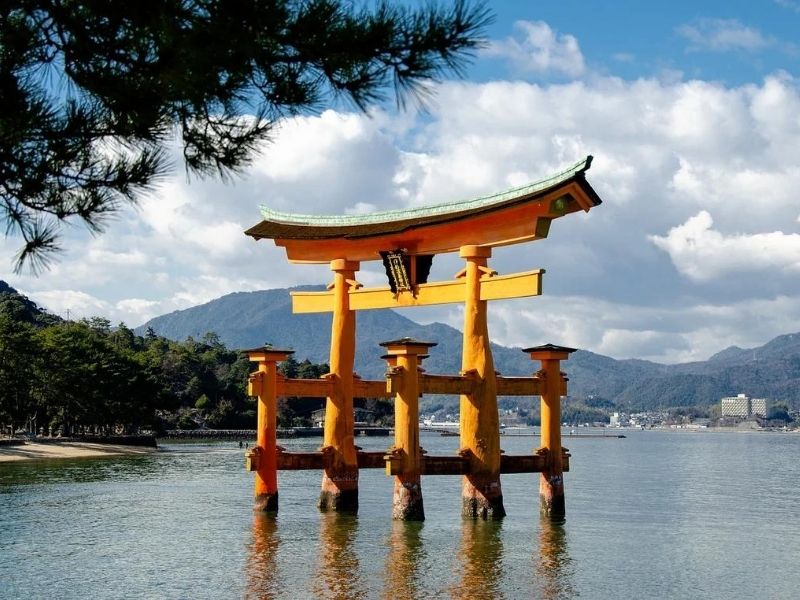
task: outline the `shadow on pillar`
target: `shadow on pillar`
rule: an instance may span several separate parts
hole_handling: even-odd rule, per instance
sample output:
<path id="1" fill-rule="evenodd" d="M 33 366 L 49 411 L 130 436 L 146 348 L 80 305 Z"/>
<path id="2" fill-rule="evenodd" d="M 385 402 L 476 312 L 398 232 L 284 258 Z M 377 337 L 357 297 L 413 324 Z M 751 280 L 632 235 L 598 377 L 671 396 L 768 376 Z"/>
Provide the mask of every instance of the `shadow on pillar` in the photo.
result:
<path id="1" fill-rule="evenodd" d="M 345 466 L 337 469 L 326 470 L 323 475 L 318 507 L 322 512 L 334 512 L 355 515 L 358 511 L 358 483 L 359 473 L 357 468 L 349 468 Z"/>
<path id="2" fill-rule="evenodd" d="M 343 599 L 364 598 L 367 593 L 354 544 L 358 528 L 358 518 L 354 515 L 333 512 L 320 515 L 320 553 L 316 579 L 312 587 L 315 598 Z M 302 556 L 297 559 L 303 560 Z"/>
<path id="3" fill-rule="evenodd" d="M 539 494 L 540 496 L 540 512 L 542 516 L 550 519 L 553 523 L 562 524 L 565 522 L 565 500 L 563 474 L 559 473 L 543 472 L 540 476 Z"/>
<path id="4" fill-rule="evenodd" d="M 262 513 L 260 514 L 270 513 L 275 514 L 278 510 L 278 499 L 279 495 L 277 491 L 273 493 L 264 493 L 256 495 L 253 510 L 257 513 Z"/>
<path id="5" fill-rule="evenodd" d="M 473 519 L 498 520 L 505 517 L 506 513 L 504 508 L 502 490 L 499 475 L 465 475 L 462 482 L 462 516 Z"/>
<path id="6" fill-rule="evenodd" d="M 572 560 L 568 552 L 567 537 L 563 522 L 555 522 L 548 517 L 544 517 L 540 519 L 539 538 L 539 554 L 535 564 L 536 580 L 539 587 L 539 596 L 544 599 L 571 598 L 578 596 L 573 580 L 574 572 L 572 565 Z"/>
<path id="7" fill-rule="evenodd" d="M 388 554 L 386 560 L 383 597 L 388 599 L 403 598 L 420 598 L 425 597 L 424 582 L 424 575 L 421 571 L 421 567 L 426 561 L 426 553 L 422 538 L 423 524 L 419 522 L 413 522 L 393 521 L 388 540 Z"/>
<path id="8" fill-rule="evenodd" d="M 273 598 L 279 596 L 281 592 L 277 574 L 277 555 L 280 542 L 277 530 L 277 524 L 274 517 L 267 515 L 256 513 L 253 517 L 251 540 L 248 549 L 248 558 L 246 570 L 246 582 L 245 598 Z"/>
<path id="9" fill-rule="evenodd" d="M 402 477 L 397 477 L 394 483 L 394 487 L 392 517 L 394 520 L 415 521 L 420 522 L 425 520 L 424 508 L 420 477 L 418 475 L 405 482 Z"/>
<path id="10" fill-rule="evenodd" d="M 502 521 L 477 521 L 463 521 L 461 541 L 458 557 L 460 565 L 461 579 L 456 583 L 451 591 L 450 597 L 465 600 L 471 600 L 477 598 L 494 598 L 503 597 L 500 587 L 503 575 L 503 566 Z"/>

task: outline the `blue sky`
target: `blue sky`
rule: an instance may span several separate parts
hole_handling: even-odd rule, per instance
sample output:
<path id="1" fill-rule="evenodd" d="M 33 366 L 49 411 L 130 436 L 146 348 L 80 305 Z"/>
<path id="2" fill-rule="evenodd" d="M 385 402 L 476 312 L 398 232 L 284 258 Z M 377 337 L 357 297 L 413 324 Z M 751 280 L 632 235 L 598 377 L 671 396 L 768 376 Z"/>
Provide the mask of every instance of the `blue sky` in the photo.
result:
<path id="1" fill-rule="evenodd" d="M 329 281 L 329 271 L 323 266 L 288 265 L 284 253 L 267 241 L 255 243 L 241 233 L 259 220 L 258 205 L 295 212 L 341 214 L 435 203 L 473 197 L 540 179 L 590 154 L 596 157 L 587 177 L 605 202 L 593 212 L 556 221 L 547 240 L 496 252 L 491 264 L 502 273 L 546 267 L 543 297 L 493 304 L 491 330 L 497 342 L 525 346 L 553 341 L 621 358 L 634 357 L 670 362 L 704 359 L 729 345 L 756 346 L 779 334 L 800 331 L 800 204 L 795 193 L 800 185 L 800 42 L 792 36 L 800 27 L 800 0 L 757 2 L 495 2 L 491 39 L 463 80 L 446 80 L 432 87 L 436 97 L 425 113 L 396 110 L 390 101 L 365 115 L 341 107 L 284 121 L 251 169 L 235 183 L 188 179 L 180 168 L 136 208 L 122 212 L 104 235 L 93 237 L 78 227 L 68 228 L 62 260 L 39 278 L 10 272 L 18 239 L 0 239 L 0 277 L 57 313 L 74 317 L 100 315 L 135 326 L 156 315 L 202 303 L 227 293 Z M 412 319 L 443 321 L 460 328 L 460 307 L 451 306 L 407 313 Z M 457 257 L 443 256 L 434 262 L 434 278 L 449 279 L 460 267 Z M 366 284 L 382 284 L 381 268 L 365 262 L 358 278 Z"/>

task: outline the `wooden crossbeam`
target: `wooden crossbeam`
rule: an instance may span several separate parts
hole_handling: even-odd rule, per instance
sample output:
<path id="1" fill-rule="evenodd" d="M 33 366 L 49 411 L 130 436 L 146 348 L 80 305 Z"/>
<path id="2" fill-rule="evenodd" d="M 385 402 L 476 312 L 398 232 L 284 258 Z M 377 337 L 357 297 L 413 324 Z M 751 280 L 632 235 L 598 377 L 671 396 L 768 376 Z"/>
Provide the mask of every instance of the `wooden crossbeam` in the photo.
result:
<path id="1" fill-rule="evenodd" d="M 334 381 L 323 378 L 317 379 L 292 379 L 279 377 L 276 385 L 278 397 L 292 397 L 323 398 L 332 396 Z M 389 398 L 393 395 L 387 390 L 387 384 L 385 380 L 363 380 L 355 378 L 353 385 L 353 397 L 358 398 Z"/>
<path id="2" fill-rule="evenodd" d="M 353 394 L 354 398 L 391 398 L 395 395 L 388 388 L 386 380 L 365 380 L 355 379 L 353 385 Z"/>
<path id="3" fill-rule="evenodd" d="M 330 466 L 332 459 L 331 455 L 320 451 L 302 452 L 288 452 L 282 451 L 277 453 L 277 470 L 322 470 Z M 385 451 L 358 451 L 357 455 L 358 467 L 364 469 L 385 468 Z"/>
<path id="4" fill-rule="evenodd" d="M 420 392 L 430 394 L 452 394 L 456 395 L 465 394 L 471 394 L 476 381 L 474 378 L 461 376 L 431 375 L 422 373 L 420 377 Z"/>
<path id="5" fill-rule="evenodd" d="M 351 289 L 349 293 L 349 305 L 351 310 L 360 310 L 417 306 L 456 303 L 463 303 L 466 296 L 465 282 L 461 280 L 427 283 L 417 286 L 416 293 L 406 292 L 395 294 L 387 287 Z M 486 277 L 481 280 L 480 300 L 509 299 L 541 295 L 542 269 L 501 276 Z M 291 292 L 293 313 L 308 313 L 333 312 L 333 290 L 324 292 Z"/>
<path id="6" fill-rule="evenodd" d="M 278 397 L 293 397 L 324 398 L 332 395 L 333 383 L 330 379 L 292 379 L 279 377 L 276 385 Z M 472 377 L 439 375 L 420 373 L 420 391 L 425 394 L 447 394 L 458 395 L 471 393 L 476 382 Z M 497 396 L 540 396 L 541 382 L 537 377 L 507 377 L 497 376 Z M 391 380 L 363 380 L 356 378 L 353 384 L 353 397 L 358 398 L 392 398 L 394 394 Z M 562 381 L 562 394 L 566 394 L 566 381 Z"/>
<path id="7" fill-rule="evenodd" d="M 497 384 L 497 395 L 502 396 L 539 396 L 541 387 L 540 380 L 536 377 L 505 377 L 499 376 L 496 378 Z"/>
<path id="8" fill-rule="evenodd" d="M 304 452 L 288 452 L 282 451 L 277 453 L 277 470 L 322 470 L 330 466 L 331 456 L 320 451 Z M 459 456 L 437 456 L 423 455 L 422 460 L 422 475 L 461 475 L 470 473 L 470 459 Z M 501 455 L 500 474 L 529 473 L 542 472 L 546 466 L 546 456 L 533 454 L 531 455 Z M 388 460 L 384 451 L 357 451 L 358 469 L 383 469 L 390 465 L 387 474 L 396 475 L 401 474 L 400 463 Z M 569 471 L 569 453 L 562 453 L 563 471 Z"/>
<path id="9" fill-rule="evenodd" d="M 331 396 L 333 392 L 333 381 L 328 379 L 301 379 L 277 378 L 277 397 L 298 397 L 323 398 Z"/>

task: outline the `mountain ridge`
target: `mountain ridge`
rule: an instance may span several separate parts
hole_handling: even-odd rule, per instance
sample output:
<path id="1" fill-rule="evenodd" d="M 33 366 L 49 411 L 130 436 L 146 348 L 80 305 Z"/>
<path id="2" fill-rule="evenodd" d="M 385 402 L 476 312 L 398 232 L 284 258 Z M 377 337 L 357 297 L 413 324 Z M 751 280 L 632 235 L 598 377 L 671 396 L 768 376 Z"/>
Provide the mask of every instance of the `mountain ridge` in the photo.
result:
<path id="1" fill-rule="evenodd" d="M 609 400 L 622 410 L 643 410 L 682 406 L 707 406 L 717 402 L 721 397 L 741 393 L 783 401 L 800 407 L 800 332 L 778 336 L 760 347 L 747 349 L 731 346 L 702 361 L 669 365 L 638 359 L 616 359 L 585 350 L 576 351 L 562 367 L 570 378 L 570 395 L 580 398 L 600 398 Z M 141 335 L 149 326 L 160 335 L 179 340 L 213 331 L 230 347 L 247 348 L 269 343 L 295 349 L 297 358 L 320 362 L 328 361 L 330 338 L 330 316 L 326 314 L 292 314 L 289 292 L 298 289 L 322 289 L 318 287 L 295 288 L 232 293 L 201 305 L 155 317 L 134 330 Z M 384 370 L 380 342 L 405 336 L 437 342 L 424 366 L 430 373 L 457 373 L 461 367 L 461 331 L 443 323 L 419 324 L 390 309 L 360 311 L 357 320 L 357 338 L 356 371 L 364 378 L 380 378 Z M 539 369 L 520 349 L 492 344 L 496 369 L 506 375 L 529 375 Z"/>

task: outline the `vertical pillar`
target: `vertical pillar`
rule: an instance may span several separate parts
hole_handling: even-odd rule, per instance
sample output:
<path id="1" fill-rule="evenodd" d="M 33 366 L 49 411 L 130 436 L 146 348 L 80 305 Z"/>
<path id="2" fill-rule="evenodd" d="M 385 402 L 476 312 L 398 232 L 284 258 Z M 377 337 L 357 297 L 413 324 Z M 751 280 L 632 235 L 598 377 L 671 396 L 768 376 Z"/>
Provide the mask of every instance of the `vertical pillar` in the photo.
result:
<path id="1" fill-rule="evenodd" d="M 564 391 L 565 383 L 561 374 L 560 361 L 566 360 L 575 349 L 549 344 L 522 350 L 530 355 L 532 359 L 541 361 L 542 368 L 537 374 L 541 380 L 541 411 L 540 452 L 544 452 L 547 457 L 547 466 L 540 476 L 540 508 L 542 515 L 555 520 L 562 520 L 565 516 L 565 502 L 563 476 L 563 463 L 561 441 L 561 422 L 560 399 Z"/>
<path id="2" fill-rule="evenodd" d="M 341 259 L 331 261 L 330 267 L 334 274 L 334 306 L 332 322 L 329 377 L 334 381 L 332 394 L 326 401 L 323 450 L 330 458 L 322 478 L 319 508 L 324 511 L 358 512 L 358 476 L 357 455 L 354 440 L 353 389 L 353 376 L 355 353 L 355 313 L 350 309 L 349 296 L 350 288 L 358 285 L 354 278 L 360 263 Z"/>
<path id="3" fill-rule="evenodd" d="M 462 361 L 462 374 L 475 376 L 476 383 L 472 394 L 460 396 L 460 437 L 461 453 L 470 457 L 470 474 L 464 476 L 462 483 L 462 516 L 477 517 L 497 519 L 505 516 L 500 478 L 500 455 L 499 422 L 497 406 L 497 386 L 488 333 L 487 318 L 487 302 L 480 299 L 481 277 L 493 274 L 487 267 L 487 260 L 491 255 L 491 248 L 477 246 L 465 246 L 460 249 L 460 256 L 466 260 L 466 266 L 462 273 L 466 280 Z"/>
<path id="4" fill-rule="evenodd" d="M 420 357 L 426 355 L 429 348 L 437 344 L 404 338 L 396 341 L 385 342 L 380 345 L 387 348 L 391 387 L 395 395 L 395 444 L 387 463 L 387 474 L 395 474 L 392 517 L 397 520 L 424 521 L 423 497 L 421 489 L 422 455 L 419 438 L 419 367 Z"/>
<path id="5" fill-rule="evenodd" d="M 277 457 L 276 435 L 277 431 L 277 363 L 286 359 L 294 351 L 274 349 L 268 346 L 245 351 L 251 361 L 258 363 L 258 370 L 250 375 L 249 394 L 257 397 L 257 434 L 256 447 L 247 454 L 248 468 L 255 471 L 255 499 L 254 510 L 261 512 L 274 512 L 278 510 Z"/>

